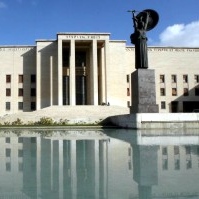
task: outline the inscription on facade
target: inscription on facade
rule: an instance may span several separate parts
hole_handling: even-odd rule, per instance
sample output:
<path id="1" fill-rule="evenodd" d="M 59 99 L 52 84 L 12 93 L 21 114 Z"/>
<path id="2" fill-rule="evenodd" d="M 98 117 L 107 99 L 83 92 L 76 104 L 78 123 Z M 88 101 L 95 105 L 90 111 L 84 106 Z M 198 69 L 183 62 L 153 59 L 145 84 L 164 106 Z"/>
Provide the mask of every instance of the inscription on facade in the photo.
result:
<path id="1" fill-rule="evenodd" d="M 90 34 L 86 35 L 58 35 L 59 39 L 66 40 L 74 39 L 79 40 L 77 39 L 82 40 L 104 40 L 109 39 L 109 35 L 95 35 Z"/>
<path id="2" fill-rule="evenodd" d="M 199 52 L 199 48 L 192 48 L 194 49 L 188 48 L 148 48 L 149 53 L 150 51 L 161 52 Z M 126 51 L 133 51 L 136 49 L 132 48 L 126 48 Z"/>
<path id="3" fill-rule="evenodd" d="M 0 52 L 4 52 L 4 51 L 8 52 L 13 51 L 27 51 L 35 49 L 36 48 L 30 47 L 32 48 L 25 48 L 27 47 L 23 48 L 18 47 L 20 48 L 10 48 L 4 47 L 0 47 Z"/>

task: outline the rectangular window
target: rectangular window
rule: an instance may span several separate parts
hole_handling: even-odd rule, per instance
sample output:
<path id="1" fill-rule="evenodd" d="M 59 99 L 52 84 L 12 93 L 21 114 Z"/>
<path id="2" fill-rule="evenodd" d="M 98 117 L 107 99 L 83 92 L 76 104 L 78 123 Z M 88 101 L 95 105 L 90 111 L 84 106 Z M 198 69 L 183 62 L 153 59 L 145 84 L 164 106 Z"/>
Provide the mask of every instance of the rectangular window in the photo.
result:
<path id="1" fill-rule="evenodd" d="M 161 101 L 161 109 L 166 109 L 166 102 L 165 101 Z"/>
<path id="2" fill-rule="evenodd" d="M 129 75 L 127 75 L 126 78 L 127 79 L 127 83 L 129 83 Z"/>
<path id="3" fill-rule="evenodd" d="M 199 83 L 199 75 L 194 75 L 194 81 L 195 83 Z"/>
<path id="4" fill-rule="evenodd" d="M 36 110 L 36 102 L 31 102 L 31 109 L 32 111 Z"/>
<path id="5" fill-rule="evenodd" d="M 22 149 L 18 149 L 18 157 L 23 157 L 23 150 Z"/>
<path id="6" fill-rule="evenodd" d="M 6 88 L 6 96 L 11 96 L 11 89 L 10 88 Z"/>
<path id="7" fill-rule="evenodd" d="M 18 79 L 19 77 L 19 83 L 23 83 L 23 75 L 19 75 Z"/>
<path id="8" fill-rule="evenodd" d="M 183 75 L 183 83 L 188 83 L 188 75 Z"/>
<path id="9" fill-rule="evenodd" d="M 36 83 L 36 76 L 37 75 L 33 74 L 31 76 L 31 83 Z"/>
<path id="10" fill-rule="evenodd" d="M 172 96 L 177 96 L 177 88 L 172 88 Z"/>
<path id="11" fill-rule="evenodd" d="M 196 88 L 195 89 L 195 96 L 199 96 L 199 87 L 198 87 Z"/>
<path id="12" fill-rule="evenodd" d="M 18 90 L 18 96 L 23 96 L 23 90 L 24 89 L 20 88 Z"/>
<path id="13" fill-rule="evenodd" d="M 130 107 L 130 101 L 127 101 L 127 107 Z"/>
<path id="14" fill-rule="evenodd" d="M 18 110 L 23 110 L 23 102 L 18 102 Z"/>
<path id="15" fill-rule="evenodd" d="M 6 110 L 10 110 L 11 106 L 10 107 L 10 102 L 6 102 Z"/>
<path id="16" fill-rule="evenodd" d="M 23 164 L 24 163 L 20 162 L 18 164 L 18 171 L 21 172 L 23 171 Z"/>
<path id="17" fill-rule="evenodd" d="M 131 89 L 127 88 L 127 96 L 130 96 L 130 90 Z"/>
<path id="18" fill-rule="evenodd" d="M 10 83 L 11 81 L 11 75 L 6 75 L 6 83 Z"/>
<path id="19" fill-rule="evenodd" d="M 160 88 L 160 94 L 161 96 L 165 96 L 165 88 Z"/>
<path id="20" fill-rule="evenodd" d="M 23 143 L 23 138 L 21 137 L 18 138 L 18 143 Z"/>
<path id="21" fill-rule="evenodd" d="M 184 88 L 183 93 L 184 96 L 188 96 L 189 95 L 189 91 L 188 88 Z"/>
<path id="22" fill-rule="evenodd" d="M 6 171 L 9 172 L 11 171 L 11 162 L 6 162 Z"/>
<path id="23" fill-rule="evenodd" d="M 176 83 L 177 82 L 177 78 L 176 75 L 172 75 L 171 78 L 172 83 Z"/>
<path id="24" fill-rule="evenodd" d="M 164 75 L 160 75 L 160 83 L 164 83 L 165 81 L 165 76 Z"/>
<path id="25" fill-rule="evenodd" d="M 36 89 L 35 88 L 31 88 L 31 95 L 32 97 L 36 96 Z"/>
<path id="26" fill-rule="evenodd" d="M 11 157 L 11 149 L 10 148 L 6 148 L 6 152 L 4 153 L 6 153 L 6 157 Z"/>
<path id="27" fill-rule="evenodd" d="M 6 137 L 6 143 L 10 143 L 10 137 Z"/>

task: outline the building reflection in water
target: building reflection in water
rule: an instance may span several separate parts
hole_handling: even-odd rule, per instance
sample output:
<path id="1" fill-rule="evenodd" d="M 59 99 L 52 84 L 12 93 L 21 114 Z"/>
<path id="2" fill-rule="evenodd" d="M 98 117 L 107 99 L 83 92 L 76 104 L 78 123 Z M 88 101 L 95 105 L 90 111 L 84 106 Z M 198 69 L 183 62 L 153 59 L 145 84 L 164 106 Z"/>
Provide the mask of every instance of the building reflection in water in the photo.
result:
<path id="1" fill-rule="evenodd" d="M 135 199 L 172 198 L 177 197 L 190 198 L 194 199 L 199 197 L 198 185 L 199 183 L 199 136 L 147 136 L 134 131 L 114 130 L 110 131 L 87 131 L 83 132 L 75 131 L 50 131 L 44 137 L 38 132 L 23 133 L 19 136 L 11 132 L 8 134 L 1 132 L 0 143 L 0 198 L 49 199 Z"/>

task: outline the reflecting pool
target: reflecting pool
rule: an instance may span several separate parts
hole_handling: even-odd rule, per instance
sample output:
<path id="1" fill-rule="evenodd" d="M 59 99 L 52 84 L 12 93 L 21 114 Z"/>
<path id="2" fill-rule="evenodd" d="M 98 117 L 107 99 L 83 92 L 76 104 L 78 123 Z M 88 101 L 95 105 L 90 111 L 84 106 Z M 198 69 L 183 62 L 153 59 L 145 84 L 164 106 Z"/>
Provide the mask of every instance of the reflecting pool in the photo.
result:
<path id="1" fill-rule="evenodd" d="M 175 198 L 182 199 L 199 199 L 199 136 L 197 131 L 187 134 L 183 132 L 153 132 L 129 130 L 119 130 L 110 129 L 106 130 L 0 130 L 0 199 L 171 199 Z"/>

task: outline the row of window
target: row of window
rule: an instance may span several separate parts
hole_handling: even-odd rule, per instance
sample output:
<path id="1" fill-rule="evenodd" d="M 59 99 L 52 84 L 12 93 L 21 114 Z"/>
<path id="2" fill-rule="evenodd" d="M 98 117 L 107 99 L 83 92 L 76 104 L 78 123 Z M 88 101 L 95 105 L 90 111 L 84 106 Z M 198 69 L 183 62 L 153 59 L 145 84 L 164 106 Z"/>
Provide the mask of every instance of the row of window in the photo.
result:
<path id="1" fill-rule="evenodd" d="M 177 83 L 177 75 L 171 75 L 171 82 L 173 83 Z M 160 75 L 160 83 L 165 83 L 165 75 Z M 183 75 L 183 83 L 188 83 L 188 75 Z M 199 83 L 199 75 L 194 75 L 194 83 Z"/>
<path id="2" fill-rule="evenodd" d="M 33 97 L 37 96 L 36 95 L 36 88 L 31 88 L 30 92 L 30 96 Z M 18 91 L 18 96 L 23 96 L 24 94 L 24 89 L 23 88 L 19 88 Z M 11 96 L 11 88 L 6 88 L 6 96 Z"/>
<path id="3" fill-rule="evenodd" d="M 30 79 L 31 83 L 36 83 L 36 76 L 37 75 L 33 74 L 29 77 L 32 77 Z M 24 81 L 24 76 L 22 75 L 18 75 L 18 83 L 23 83 Z M 7 75 L 6 76 L 6 83 L 11 83 L 11 75 L 9 74 Z"/>
<path id="4" fill-rule="evenodd" d="M 36 102 L 31 102 L 30 105 L 30 110 L 34 111 L 35 109 L 36 111 Z M 6 105 L 6 111 L 12 110 L 11 109 L 11 103 L 10 102 L 6 102 L 5 107 Z M 23 110 L 23 102 L 18 102 L 18 110 Z"/>
<path id="5" fill-rule="evenodd" d="M 164 88 L 160 88 L 160 96 L 165 96 L 166 94 L 166 89 Z M 189 89 L 188 88 L 184 88 L 183 91 L 183 95 L 185 96 L 189 96 Z M 177 88 L 172 88 L 171 96 L 172 95 L 173 96 L 177 96 Z M 197 88 L 194 88 L 195 96 L 199 96 L 199 87 L 195 87 Z"/>

